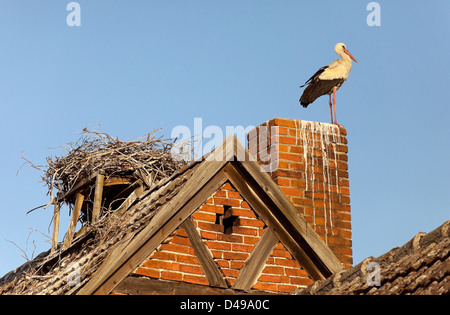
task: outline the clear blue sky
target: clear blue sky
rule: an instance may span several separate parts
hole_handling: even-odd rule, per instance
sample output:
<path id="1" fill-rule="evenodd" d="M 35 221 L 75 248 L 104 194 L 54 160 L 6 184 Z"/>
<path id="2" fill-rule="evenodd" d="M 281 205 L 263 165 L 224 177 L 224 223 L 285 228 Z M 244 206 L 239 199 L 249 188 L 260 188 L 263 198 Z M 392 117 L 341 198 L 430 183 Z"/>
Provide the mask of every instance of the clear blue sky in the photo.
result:
<path id="1" fill-rule="evenodd" d="M 175 125 L 185 125 L 193 129 L 194 117 L 202 117 L 204 126 L 257 125 L 271 118 L 280 117 L 329 122 L 327 99 L 323 97 L 306 109 L 299 107 L 300 85 L 318 69 L 336 59 L 333 49 L 335 43 L 343 41 L 359 63 L 354 65 L 348 80 L 337 94 L 338 121 L 347 128 L 349 144 L 349 164 L 353 233 L 354 264 L 369 256 L 377 256 L 406 242 L 419 232 L 428 232 L 450 218 L 450 108 L 449 77 L 450 69 L 450 4 L 449 0 L 415 1 L 378 1 L 381 6 L 381 26 L 369 27 L 366 22 L 368 1 L 302 1 L 296 0 L 180 1 L 81 0 L 81 27 L 69 27 L 66 23 L 68 0 L 49 1 L 2 0 L 0 4 L 0 168 L 0 276 L 25 262 L 11 240 L 24 250 L 31 227 L 48 235 L 52 209 L 41 209 L 25 216 L 27 211 L 49 201 L 39 172 L 26 165 L 16 174 L 22 163 L 21 153 L 37 164 L 45 164 L 46 156 L 62 154 L 61 149 L 52 149 L 77 140 L 81 129 L 101 126 L 101 130 L 125 140 L 135 139 L 160 126 L 167 137 Z M 32 232 L 28 244 L 28 256 L 32 255 L 34 239 L 36 247 L 35 255 L 50 247 L 40 232 Z M 63 213 L 61 229 L 62 235 L 67 227 L 68 213 Z"/>

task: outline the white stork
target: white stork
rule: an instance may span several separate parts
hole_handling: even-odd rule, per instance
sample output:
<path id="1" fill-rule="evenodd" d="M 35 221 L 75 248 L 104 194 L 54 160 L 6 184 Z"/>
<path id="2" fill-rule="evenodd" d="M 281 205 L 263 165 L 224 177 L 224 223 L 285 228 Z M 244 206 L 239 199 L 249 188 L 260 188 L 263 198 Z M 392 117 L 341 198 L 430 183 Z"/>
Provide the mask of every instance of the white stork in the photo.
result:
<path id="1" fill-rule="evenodd" d="M 343 59 L 338 59 L 328 65 L 321 68 L 309 79 L 301 87 L 308 85 L 304 91 L 299 101 L 300 101 L 301 105 L 306 108 L 309 104 L 313 103 L 320 96 L 327 94 L 329 95 L 329 101 L 331 121 L 333 125 L 333 112 L 331 98 L 331 94 L 333 94 L 334 116 L 334 124 L 337 124 L 336 117 L 336 108 L 335 93 L 342 85 L 346 81 L 352 66 L 352 60 L 358 63 L 347 49 L 345 44 L 341 43 L 335 44 L 335 52 Z"/>

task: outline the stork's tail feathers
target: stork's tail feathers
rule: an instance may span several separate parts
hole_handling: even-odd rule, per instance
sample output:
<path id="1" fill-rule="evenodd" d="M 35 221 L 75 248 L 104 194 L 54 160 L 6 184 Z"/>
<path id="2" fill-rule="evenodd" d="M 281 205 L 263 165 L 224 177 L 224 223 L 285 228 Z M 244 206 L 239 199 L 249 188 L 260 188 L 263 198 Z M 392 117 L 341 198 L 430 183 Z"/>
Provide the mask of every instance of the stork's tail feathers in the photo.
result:
<path id="1" fill-rule="evenodd" d="M 304 91 L 299 101 L 301 105 L 305 108 L 310 104 L 314 102 L 320 95 L 314 89 L 312 84 L 311 84 L 307 86 L 307 87 Z"/>
<path id="2" fill-rule="evenodd" d="M 301 97 L 299 101 L 301 105 L 305 108 L 307 108 L 310 103 L 303 101 L 302 101 Z"/>

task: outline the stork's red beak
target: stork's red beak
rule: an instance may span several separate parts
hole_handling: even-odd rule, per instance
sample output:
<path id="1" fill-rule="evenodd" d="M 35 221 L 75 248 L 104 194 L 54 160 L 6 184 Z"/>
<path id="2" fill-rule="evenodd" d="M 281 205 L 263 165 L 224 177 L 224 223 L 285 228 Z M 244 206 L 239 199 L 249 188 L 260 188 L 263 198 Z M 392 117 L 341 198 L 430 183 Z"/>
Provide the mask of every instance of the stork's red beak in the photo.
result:
<path id="1" fill-rule="evenodd" d="M 343 51 L 354 61 L 357 63 L 358 63 L 356 59 L 352 56 L 348 50 Z"/>

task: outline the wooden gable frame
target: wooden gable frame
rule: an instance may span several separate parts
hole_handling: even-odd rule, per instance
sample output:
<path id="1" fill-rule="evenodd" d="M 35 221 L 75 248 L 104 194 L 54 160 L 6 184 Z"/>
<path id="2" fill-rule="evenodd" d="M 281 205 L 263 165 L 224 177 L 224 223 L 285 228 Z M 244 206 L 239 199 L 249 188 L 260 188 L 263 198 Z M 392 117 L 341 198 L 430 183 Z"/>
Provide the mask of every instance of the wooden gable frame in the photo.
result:
<path id="1" fill-rule="evenodd" d="M 224 142 L 203 160 L 192 175 L 171 200 L 165 203 L 142 229 L 126 236 L 113 248 L 95 273 L 77 292 L 77 294 L 108 294 L 131 273 L 175 230 L 181 226 L 185 228 L 210 285 L 226 288 L 226 283 L 218 267 L 203 243 L 190 217 L 203 203 L 227 181 L 231 182 L 237 190 L 267 225 L 268 229 L 258 242 L 243 267 L 232 288 L 242 290 L 249 290 L 255 283 L 267 259 L 279 240 L 314 280 L 324 279 L 342 269 L 340 262 L 320 237 L 310 226 L 267 173 L 261 171 L 259 164 L 251 158 L 250 154 L 235 137 L 229 136 Z"/>

